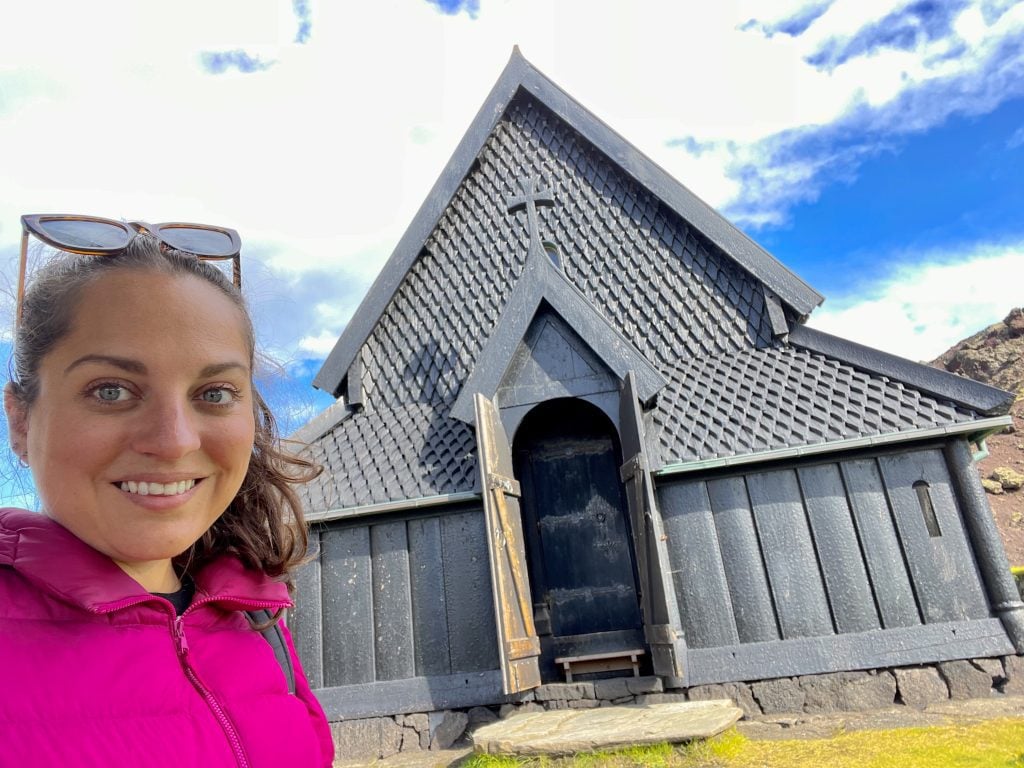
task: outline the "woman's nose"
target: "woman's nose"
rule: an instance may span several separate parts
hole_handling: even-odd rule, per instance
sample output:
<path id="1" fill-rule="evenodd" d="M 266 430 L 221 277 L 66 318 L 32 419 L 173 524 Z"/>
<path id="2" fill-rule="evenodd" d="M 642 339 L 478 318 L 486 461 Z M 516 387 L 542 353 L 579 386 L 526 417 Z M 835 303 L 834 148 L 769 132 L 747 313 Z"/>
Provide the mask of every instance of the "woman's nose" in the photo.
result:
<path id="1" fill-rule="evenodd" d="M 197 415 L 189 402 L 185 401 L 155 399 L 146 404 L 135 435 L 133 448 L 141 453 L 165 459 L 178 459 L 200 448 L 201 442 L 197 421 Z"/>

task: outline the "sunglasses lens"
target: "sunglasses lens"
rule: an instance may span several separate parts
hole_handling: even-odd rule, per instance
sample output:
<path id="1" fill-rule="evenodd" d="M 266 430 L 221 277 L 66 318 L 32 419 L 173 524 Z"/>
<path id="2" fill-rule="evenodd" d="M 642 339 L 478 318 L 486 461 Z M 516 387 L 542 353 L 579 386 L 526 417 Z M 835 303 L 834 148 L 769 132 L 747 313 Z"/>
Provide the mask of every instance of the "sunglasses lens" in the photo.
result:
<path id="1" fill-rule="evenodd" d="M 175 249 L 202 256 L 233 256 L 238 249 L 230 235 L 221 231 L 207 229 L 180 227 L 162 227 L 160 231 L 160 237 Z"/>
<path id="2" fill-rule="evenodd" d="M 125 248 L 132 236 L 126 229 L 115 224 L 101 221 L 54 219 L 39 221 L 39 228 L 56 244 L 70 248 L 81 249 L 114 249 Z"/>

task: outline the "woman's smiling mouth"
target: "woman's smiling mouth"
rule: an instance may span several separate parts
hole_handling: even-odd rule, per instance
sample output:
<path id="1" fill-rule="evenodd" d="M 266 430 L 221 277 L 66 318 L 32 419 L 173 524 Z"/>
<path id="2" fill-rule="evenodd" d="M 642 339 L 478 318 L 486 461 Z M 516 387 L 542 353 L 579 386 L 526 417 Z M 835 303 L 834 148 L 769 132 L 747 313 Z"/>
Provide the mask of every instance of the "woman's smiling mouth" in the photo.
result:
<path id="1" fill-rule="evenodd" d="M 118 485 L 122 491 L 143 496 L 175 496 L 185 493 L 193 488 L 197 481 L 193 479 L 164 483 L 141 481 L 123 481 Z"/>

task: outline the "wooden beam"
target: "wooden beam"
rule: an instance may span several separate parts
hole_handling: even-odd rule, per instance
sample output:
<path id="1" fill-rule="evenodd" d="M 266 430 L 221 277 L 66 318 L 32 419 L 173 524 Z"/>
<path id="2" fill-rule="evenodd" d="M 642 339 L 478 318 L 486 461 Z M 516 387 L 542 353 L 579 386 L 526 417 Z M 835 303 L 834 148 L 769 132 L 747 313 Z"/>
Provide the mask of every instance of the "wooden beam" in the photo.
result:
<path id="1" fill-rule="evenodd" d="M 688 649 L 689 685 L 740 681 L 754 681 L 788 676 L 891 667 L 958 659 L 1001 656 L 1016 653 L 998 618 L 973 621 L 945 623 L 822 637 L 744 644 L 718 648 Z"/>

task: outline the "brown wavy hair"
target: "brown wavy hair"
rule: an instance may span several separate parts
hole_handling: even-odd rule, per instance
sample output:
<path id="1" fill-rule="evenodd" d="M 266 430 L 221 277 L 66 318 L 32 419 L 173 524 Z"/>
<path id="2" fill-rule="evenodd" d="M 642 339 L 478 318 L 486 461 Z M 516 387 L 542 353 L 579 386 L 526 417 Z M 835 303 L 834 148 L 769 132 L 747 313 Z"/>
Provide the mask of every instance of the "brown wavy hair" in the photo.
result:
<path id="1" fill-rule="evenodd" d="M 248 470 L 237 495 L 213 525 L 173 562 L 181 572 L 194 571 L 224 553 L 234 554 L 249 568 L 257 569 L 292 586 L 291 571 L 305 560 L 308 544 L 307 531 L 300 502 L 293 486 L 313 479 L 322 471 L 319 466 L 282 448 L 273 414 L 254 385 L 255 438 Z M 242 314 L 251 371 L 256 362 L 255 337 L 251 316 L 241 293 L 219 269 L 188 254 L 161 246 L 154 238 L 139 233 L 123 253 L 100 257 L 59 254 L 36 272 L 25 294 L 21 324 L 16 334 L 9 389 L 26 410 L 35 402 L 39 391 L 39 367 L 43 358 L 68 333 L 83 287 L 104 275 L 119 270 L 155 271 L 167 274 L 193 276 L 205 280 L 227 296 Z"/>

